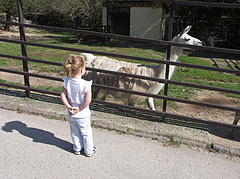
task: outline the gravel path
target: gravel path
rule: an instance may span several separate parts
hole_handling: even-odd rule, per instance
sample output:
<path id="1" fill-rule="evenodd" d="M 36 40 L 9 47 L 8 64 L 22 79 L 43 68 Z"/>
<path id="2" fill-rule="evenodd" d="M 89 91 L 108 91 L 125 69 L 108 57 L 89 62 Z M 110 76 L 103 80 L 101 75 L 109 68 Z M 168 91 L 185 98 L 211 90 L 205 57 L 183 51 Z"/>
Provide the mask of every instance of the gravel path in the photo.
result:
<path id="1" fill-rule="evenodd" d="M 240 158 L 225 155 L 182 145 L 169 145 L 153 140 L 146 138 L 142 138 L 97 128 L 93 128 L 94 140 L 97 147 L 97 152 L 93 157 L 89 158 L 82 155 L 76 157 L 71 151 L 71 140 L 69 130 L 69 126 L 67 121 L 47 119 L 40 116 L 31 115 L 8 110 L 0 109 L 0 123 L 1 127 L 0 134 L 0 178 L 4 179 L 47 178 L 69 179 L 74 178 L 100 178 L 104 179 L 115 178 L 134 178 L 138 179 L 143 178 L 182 178 L 186 179 L 199 178 L 223 179 L 227 178 L 236 179 L 240 178 Z"/>

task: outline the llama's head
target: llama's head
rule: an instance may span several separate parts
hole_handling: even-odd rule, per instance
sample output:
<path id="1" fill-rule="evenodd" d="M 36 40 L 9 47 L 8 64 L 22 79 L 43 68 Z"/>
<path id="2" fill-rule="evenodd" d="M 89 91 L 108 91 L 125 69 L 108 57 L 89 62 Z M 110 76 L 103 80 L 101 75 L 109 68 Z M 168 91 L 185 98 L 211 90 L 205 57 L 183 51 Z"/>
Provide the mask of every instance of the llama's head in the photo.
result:
<path id="1" fill-rule="evenodd" d="M 80 55 L 84 60 L 87 68 L 88 67 L 93 67 L 91 65 L 92 61 L 96 59 L 97 57 L 92 54 L 88 53 L 80 53 Z"/>
<path id="2" fill-rule="evenodd" d="M 173 39 L 174 42 L 176 42 L 189 45 L 195 45 L 202 46 L 202 41 L 187 34 L 190 31 L 191 27 L 192 26 L 187 26 L 182 32 L 175 37 Z"/>

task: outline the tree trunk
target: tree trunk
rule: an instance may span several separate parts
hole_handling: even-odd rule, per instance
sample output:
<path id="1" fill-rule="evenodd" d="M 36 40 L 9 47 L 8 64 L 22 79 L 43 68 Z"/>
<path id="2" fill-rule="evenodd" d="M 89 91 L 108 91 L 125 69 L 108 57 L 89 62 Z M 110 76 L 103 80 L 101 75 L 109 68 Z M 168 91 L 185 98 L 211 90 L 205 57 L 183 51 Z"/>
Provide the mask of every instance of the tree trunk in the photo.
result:
<path id="1" fill-rule="evenodd" d="M 6 15 L 6 21 L 11 21 L 11 13 L 10 9 L 7 9 L 6 13 L 5 11 Z M 6 24 L 4 28 L 4 30 L 9 31 L 10 31 L 10 25 L 8 24 Z"/>

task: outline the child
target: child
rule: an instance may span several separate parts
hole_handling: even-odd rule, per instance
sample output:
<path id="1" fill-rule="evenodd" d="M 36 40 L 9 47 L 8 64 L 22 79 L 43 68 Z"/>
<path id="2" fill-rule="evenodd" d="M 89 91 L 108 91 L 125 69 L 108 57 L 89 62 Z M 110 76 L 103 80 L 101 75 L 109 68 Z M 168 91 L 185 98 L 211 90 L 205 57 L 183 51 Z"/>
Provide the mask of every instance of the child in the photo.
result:
<path id="1" fill-rule="evenodd" d="M 87 81 L 81 78 L 85 73 L 85 63 L 83 59 L 79 56 L 70 56 L 63 65 L 65 77 L 64 78 L 64 82 L 63 87 L 61 93 L 61 99 L 63 103 L 67 108 L 67 113 L 68 119 L 70 123 L 70 129 L 73 142 L 73 148 L 75 155 L 79 155 L 81 150 L 84 149 L 84 152 L 87 157 L 93 156 L 91 155 L 96 152 L 96 147 L 94 147 L 93 142 L 91 123 L 90 114 L 89 104 L 90 104 L 92 98 L 91 93 L 91 89 L 92 81 Z"/>

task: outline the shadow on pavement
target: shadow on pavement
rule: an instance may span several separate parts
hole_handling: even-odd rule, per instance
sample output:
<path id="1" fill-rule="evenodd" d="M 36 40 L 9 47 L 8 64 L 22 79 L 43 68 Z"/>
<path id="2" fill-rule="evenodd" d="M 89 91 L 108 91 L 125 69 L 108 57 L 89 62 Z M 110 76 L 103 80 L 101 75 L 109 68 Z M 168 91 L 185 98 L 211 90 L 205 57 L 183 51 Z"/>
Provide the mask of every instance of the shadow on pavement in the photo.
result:
<path id="1" fill-rule="evenodd" d="M 115 106 L 107 106 L 102 104 L 92 103 L 90 106 L 91 110 L 102 112 L 109 114 L 112 114 L 129 117 L 136 118 L 140 120 L 144 120 L 148 121 L 164 123 L 173 125 L 187 127 L 207 131 L 211 134 L 215 136 L 219 137 L 223 139 L 227 139 L 230 141 L 240 142 L 240 137 L 239 135 L 240 129 L 235 129 L 231 138 L 230 135 L 231 127 L 226 127 L 215 125 L 205 123 L 187 119 L 167 118 L 163 120 L 161 115 L 155 115 L 151 113 L 141 112 L 127 109 L 119 108 Z M 26 124 L 16 121 L 11 123 L 7 123 L 2 129 L 7 132 L 10 132 L 15 129 L 20 132 L 24 136 L 32 138 L 34 142 L 40 142 L 45 144 L 54 145 L 62 149 L 67 151 L 72 152 L 72 144 L 68 142 L 55 137 L 52 133 L 45 131 L 33 128 L 28 128 Z M 63 105 L 60 98 L 56 96 L 52 96 L 41 94 L 31 93 L 31 99 L 50 103 Z M 24 91 L 11 90 L 7 89 L 1 89 L 0 94 L 17 97 L 25 98 L 25 94 Z"/>
<path id="2" fill-rule="evenodd" d="M 230 137 L 231 129 L 232 128 L 228 128 L 219 126 L 211 125 L 209 123 L 208 128 L 208 132 L 213 135 L 221 138 L 226 139 L 233 141 L 240 142 L 240 137 L 239 132 L 240 134 L 240 129 L 236 129 L 233 131 L 233 135 L 231 136 Z"/>
<path id="3" fill-rule="evenodd" d="M 166 118 L 166 120 L 163 120 L 161 115 L 159 115 L 151 113 L 141 112 L 124 108 L 122 108 L 115 106 L 109 106 L 92 102 L 90 105 L 90 109 L 94 111 L 102 112 L 112 114 L 128 117 L 135 118 L 141 120 L 143 120 L 155 122 L 160 122 L 168 124 L 187 127 L 207 131 L 207 124 L 204 124 L 194 121 L 187 120 L 174 118 Z M 31 99 L 50 103 L 55 104 L 62 104 L 60 97 L 34 93 L 31 93 Z M 1 89 L 3 90 L 0 90 L 0 94 L 19 97 L 25 98 L 25 94 L 23 91 L 19 91 L 13 90 L 15 91 L 5 89 Z"/>
<path id="4" fill-rule="evenodd" d="M 26 137 L 32 138 L 33 140 L 33 142 L 37 142 L 50 145 L 53 145 L 61 149 L 72 153 L 72 144 L 69 142 L 56 137 L 55 137 L 53 133 L 43 130 L 35 128 L 27 127 L 27 125 L 26 124 L 19 121 L 13 121 L 5 124 L 2 128 L 3 131 L 7 132 L 11 132 L 14 130 L 18 131 L 21 134 Z"/>

